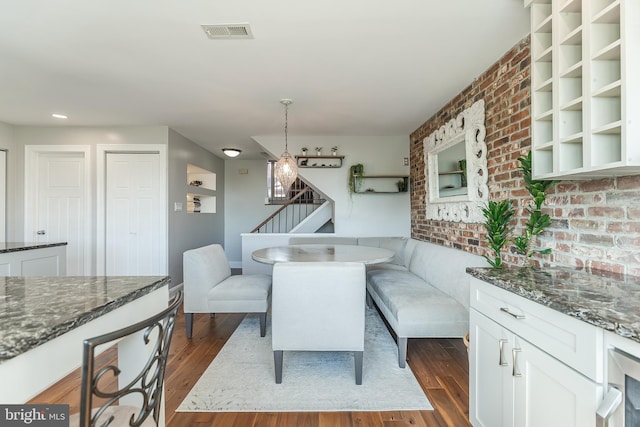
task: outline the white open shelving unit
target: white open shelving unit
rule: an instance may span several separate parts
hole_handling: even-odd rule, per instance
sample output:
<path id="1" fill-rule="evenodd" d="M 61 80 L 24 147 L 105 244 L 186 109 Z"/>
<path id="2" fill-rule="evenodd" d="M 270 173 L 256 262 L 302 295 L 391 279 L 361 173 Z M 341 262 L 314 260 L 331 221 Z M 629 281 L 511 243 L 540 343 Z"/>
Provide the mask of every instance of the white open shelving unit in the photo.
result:
<path id="1" fill-rule="evenodd" d="M 640 26 L 637 21 L 640 14 L 640 1 L 633 0 L 526 0 L 525 4 L 531 8 L 532 147 L 534 177 L 538 179 L 589 179 L 640 173 L 640 122 L 637 117 L 640 112 L 640 73 L 640 50 L 636 47 L 640 36 Z"/>
<path id="2" fill-rule="evenodd" d="M 216 188 L 216 174 L 212 172 L 187 163 L 187 184 L 189 188 L 186 197 L 186 213 L 216 213 L 216 198 L 215 194 Z"/>

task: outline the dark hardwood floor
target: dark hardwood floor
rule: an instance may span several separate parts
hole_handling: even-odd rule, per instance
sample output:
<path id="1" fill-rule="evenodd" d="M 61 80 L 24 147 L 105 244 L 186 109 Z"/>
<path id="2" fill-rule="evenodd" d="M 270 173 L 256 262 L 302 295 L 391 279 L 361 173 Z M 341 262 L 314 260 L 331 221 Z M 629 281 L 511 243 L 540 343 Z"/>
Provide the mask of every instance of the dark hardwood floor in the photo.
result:
<path id="1" fill-rule="evenodd" d="M 451 426 L 458 427 L 469 426 L 468 415 L 468 362 L 466 349 L 461 339 L 409 339 L 408 362 L 435 410 L 430 411 L 373 412 L 235 413 L 177 413 L 176 409 L 244 317 L 242 314 L 219 314 L 214 318 L 204 315 L 195 315 L 193 340 L 186 340 L 184 318 L 180 312 L 175 328 L 165 381 L 166 419 L 168 427 L 210 426 L 215 427 L 364 427 L 383 427 L 417 426 L 440 427 Z M 80 374 L 78 370 L 34 398 L 30 403 L 69 403 L 71 413 L 77 412 L 79 403 L 79 382 Z M 115 359 L 115 349 L 110 349 L 101 356 L 102 360 Z"/>

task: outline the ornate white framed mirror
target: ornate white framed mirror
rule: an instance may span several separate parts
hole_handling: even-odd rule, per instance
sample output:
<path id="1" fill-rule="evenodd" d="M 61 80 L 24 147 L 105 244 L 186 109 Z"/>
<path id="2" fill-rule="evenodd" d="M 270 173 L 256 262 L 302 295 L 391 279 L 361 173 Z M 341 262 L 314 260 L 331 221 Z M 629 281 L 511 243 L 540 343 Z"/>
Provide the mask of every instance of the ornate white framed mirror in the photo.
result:
<path id="1" fill-rule="evenodd" d="M 423 141 L 425 161 L 425 178 L 427 183 L 426 214 L 429 219 L 471 223 L 483 222 L 482 209 L 488 200 L 487 146 L 485 141 L 486 129 L 484 124 L 485 116 L 484 100 L 480 100 L 428 136 Z"/>

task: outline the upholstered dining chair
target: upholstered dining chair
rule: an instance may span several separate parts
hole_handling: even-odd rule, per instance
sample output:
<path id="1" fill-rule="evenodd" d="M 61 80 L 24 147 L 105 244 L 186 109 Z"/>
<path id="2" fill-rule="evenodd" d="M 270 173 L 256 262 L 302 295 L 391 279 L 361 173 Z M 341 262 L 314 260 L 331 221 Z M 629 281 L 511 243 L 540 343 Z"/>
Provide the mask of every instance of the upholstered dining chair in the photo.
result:
<path id="1" fill-rule="evenodd" d="M 362 384 L 364 345 L 365 309 L 366 276 L 364 264 L 353 262 L 293 262 L 275 264 L 273 271 L 272 308 L 272 345 L 274 356 L 275 380 L 279 385 L 282 381 L 283 351 L 345 351 L 354 352 L 356 385 Z"/>
<path id="2" fill-rule="evenodd" d="M 271 276 L 264 274 L 240 275 L 231 275 L 230 266 L 222 246 L 218 244 L 212 244 L 207 246 L 185 251 L 183 257 L 184 312 L 187 338 L 192 338 L 193 320 L 195 313 L 208 313 L 212 316 L 216 313 L 260 313 L 260 334 L 263 338 L 266 333 L 266 319 L 271 297 Z"/>
<path id="3" fill-rule="evenodd" d="M 165 370 L 177 312 L 183 298 L 182 292 L 178 292 L 165 310 L 145 320 L 124 328 L 96 337 L 85 339 L 83 345 L 83 358 L 81 378 L 81 391 L 80 412 L 71 416 L 69 425 L 83 427 L 106 426 L 114 427 L 123 426 L 157 426 L 160 420 L 164 420 L 162 412 L 164 408 L 162 397 Z M 121 366 L 109 365 L 98 367 L 95 359 L 97 347 L 113 344 L 127 337 L 131 339 L 141 339 L 141 351 L 149 351 L 149 357 L 138 372 L 129 372 Z M 121 380 L 118 385 L 114 385 L 115 379 Z"/>

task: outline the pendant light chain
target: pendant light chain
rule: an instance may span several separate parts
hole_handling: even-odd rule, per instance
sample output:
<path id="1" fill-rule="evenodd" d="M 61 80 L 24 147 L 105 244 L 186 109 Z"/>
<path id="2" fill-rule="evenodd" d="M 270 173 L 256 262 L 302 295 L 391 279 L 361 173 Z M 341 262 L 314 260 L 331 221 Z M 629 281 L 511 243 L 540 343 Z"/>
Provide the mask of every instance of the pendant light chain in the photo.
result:
<path id="1" fill-rule="evenodd" d="M 288 105 L 290 104 L 286 103 L 285 104 L 285 147 L 285 151 L 288 152 Z"/>
<path id="2" fill-rule="evenodd" d="M 283 99 L 280 101 L 285 107 L 285 151 L 282 153 L 280 158 L 277 162 L 275 168 L 275 174 L 278 181 L 286 193 L 297 178 L 298 171 L 297 164 L 288 151 L 288 107 L 293 101 L 289 99 Z"/>

